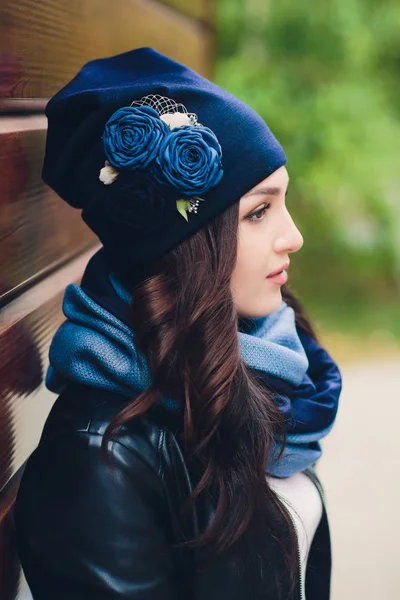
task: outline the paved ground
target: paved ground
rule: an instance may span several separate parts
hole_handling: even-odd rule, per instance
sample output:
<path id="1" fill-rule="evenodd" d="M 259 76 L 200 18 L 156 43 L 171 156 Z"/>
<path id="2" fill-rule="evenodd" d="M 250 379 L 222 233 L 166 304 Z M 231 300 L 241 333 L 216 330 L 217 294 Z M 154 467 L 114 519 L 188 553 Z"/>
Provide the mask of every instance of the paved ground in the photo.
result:
<path id="1" fill-rule="evenodd" d="M 400 551 L 399 547 L 400 523 L 400 356 L 389 359 L 364 361 L 342 367 L 343 388 L 338 415 L 334 429 L 323 443 L 324 454 L 318 467 L 318 472 L 325 487 L 332 534 L 333 556 L 332 600 L 397 600 L 400 596 Z"/>

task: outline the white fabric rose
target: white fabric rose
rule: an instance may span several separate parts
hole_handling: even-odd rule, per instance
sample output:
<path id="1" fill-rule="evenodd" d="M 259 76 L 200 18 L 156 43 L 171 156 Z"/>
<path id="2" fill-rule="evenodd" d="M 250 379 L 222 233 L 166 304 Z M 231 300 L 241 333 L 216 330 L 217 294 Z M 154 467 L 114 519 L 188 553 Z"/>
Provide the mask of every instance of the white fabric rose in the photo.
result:
<path id="1" fill-rule="evenodd" d="M 171 129 L 178 127 L 184 126 L 188 125 L 189 126 L 193 124 L 188 114 L 179 112 L 174 113 L 166 113 L 160 116 L 160 119 L 164 121 L 169 127 Z"/>
<path id="2" fill-rule="evenodd" d="M 106 185 L 109 185 L 113 183 L 118 176 L 119 175 L 119 171 L 118 171 L 112 167 L 108 161 L 106 159 L 105 164 L 105 166 L 100 170 L 100 174 L 99 177 L 100 181 Z"/>

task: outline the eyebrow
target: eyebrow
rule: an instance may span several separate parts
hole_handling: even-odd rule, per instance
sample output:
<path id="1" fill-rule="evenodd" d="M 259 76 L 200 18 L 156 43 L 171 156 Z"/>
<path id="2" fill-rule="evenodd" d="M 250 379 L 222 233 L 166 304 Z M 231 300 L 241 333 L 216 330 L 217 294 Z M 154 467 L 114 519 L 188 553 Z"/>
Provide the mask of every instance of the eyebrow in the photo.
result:
<path id="1" fill-rule="evenodd" d="M 255 195 L 259 195 L 261 194 L 269 196 L 277 196 L 281 194 L 282 188 L 278 187 L 263 187 L 256 190 L 251 191 L 246 194 L 242 197 L 246 198 Z M 289 193 L 287 189 L 285 196 Z"/>

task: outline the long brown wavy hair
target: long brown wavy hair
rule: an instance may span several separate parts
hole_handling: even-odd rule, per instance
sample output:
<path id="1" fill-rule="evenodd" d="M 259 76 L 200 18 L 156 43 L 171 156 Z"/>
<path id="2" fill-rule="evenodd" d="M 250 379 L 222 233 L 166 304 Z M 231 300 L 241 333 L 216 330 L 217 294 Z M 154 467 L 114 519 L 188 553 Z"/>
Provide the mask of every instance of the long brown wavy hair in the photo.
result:
<path id="1" fill-rule="evenodd" d="M 150 370 L 152 385 L 137 396 L 118 413 L 108 425 L 102 443 L 104 452 L 115 430 L 131 419 L 145 413 L 164 395 L 181 400 L 184 405 L 183 447 L 186 461 L 196 460 L 201 466 L 202 476 L 189 501 L 191 506 L 206 488 L 218 491 L 215 515 L 208 527 L 196 539 L 187 541 L 188 546 L 205 548 L 218 554 L 234 545 L 254 528 L 277 542 L 294 590 L 298 571 L 297 538 L 290 514 L 267 483 L 265 469 L 277 432 L 283 436 L 282 450 L 286 440 L 285 422 L 271 392 L 246 365 L 240 355 L 238 330 L 240 321 L 234 306 L 230 288 L 230 280 L 236 262 L 239 215 L 238 202 L 163 257 L 154 265 L 151 275 L 132 288 L 131 321 L 137 347 L 144 357 Z M 295 311 L 297 325 L 317 338 L 298 301 L 287 288 L 282 288 L 283 298 Z M 277 511 L 286 527 L 286 540 L 282 541 L 282 531 L 276 521 Z M 129 288 L 129 278 L 123 281 Z"/>

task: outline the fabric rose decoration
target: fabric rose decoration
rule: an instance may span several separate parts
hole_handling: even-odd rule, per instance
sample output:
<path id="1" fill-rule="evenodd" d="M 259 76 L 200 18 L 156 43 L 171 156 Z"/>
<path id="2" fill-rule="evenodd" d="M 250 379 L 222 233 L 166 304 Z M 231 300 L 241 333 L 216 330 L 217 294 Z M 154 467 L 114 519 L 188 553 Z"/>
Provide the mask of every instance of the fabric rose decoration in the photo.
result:
<path id="1" fill-rule="evenodd" d="M 200 126 L 181 126 L 170 131 L 169 135 L 165 136 L 158 151 L 155 161 L 154 176 L 162 183 L 167 183 L 180 194 L 187 196 L 201 194 L 206 192 L 220 181 L 223 175 L 222 162 L 222 149 L 215 135 L 209 128 Z"/>
<path id="2" fill-rule="evenodd" d="M 170 132 L 168 125 L 161 120 L 157 111 L 148 106 L 135 107 L 130 106 L 121 108 L 114 113 L 106 124 L 103 136 L 103 141 L 105 153 L 110 165 L 116 169 L 142 169 L 148 166 L 156 157 L 160 143 L 164 136 Z"/>
<path id="3" fill-rule="evenodd" d="M 105 187 L 102 199 L 105 211 L 112 222 L 145 232 L 156 231 L 165 221 L 167 210 L 173 210 L 175 196 L 165 186 L 161 186 L 151 175 L 147 170 L 138 170 L 133 172 L 121 172 L 118 179 L 113 186 L 112 191 Z"/>
<path id="4" fill-rule="evenodd" d="M 99 177 L 100 181 L 106 185 L 110 185 L 115 181 L 119 174 L 117 170 L 113 168 L 107 160 L 104 167 L 100 170 L 100 174 Z"/>
<path id="5" fill-rule="evenodd" d="M 106 160 L 99 174 L 99 180 L 107 187 L 112 186 L 112 195 L 105 193 L 107 212 L 112 220 L 139 229 L 155 229 L 162 224 L 165 210 L 173 205 L 188 222 L 188 213 L 197 213 L 202 195 L 219 183 L 223 175 L 221 147 L 213 131 L 197 122 L 197 115 L 177 110 L 182 106 L 168 98 L 149 95 L 142 99 L 143 103 L 118 109 L 106 123 L 102 138 Z M 167 106 L 173 110 L 161 114 L 155 109 L 159 106 Z"/>

